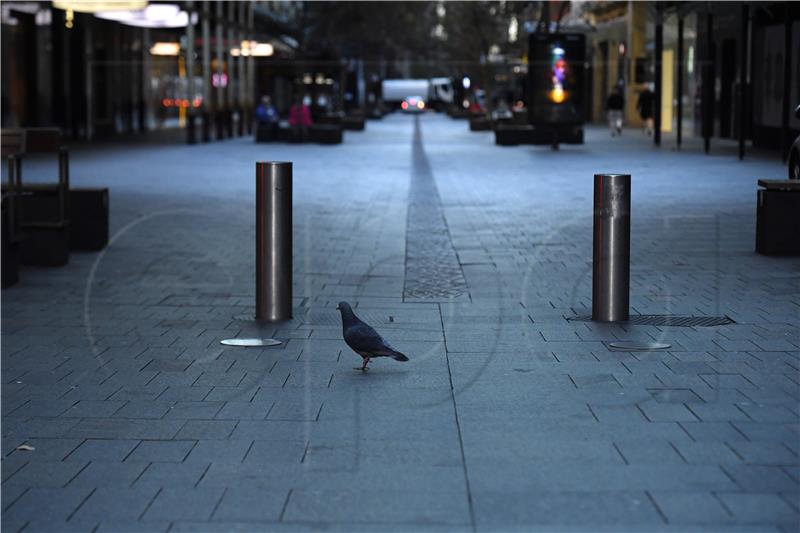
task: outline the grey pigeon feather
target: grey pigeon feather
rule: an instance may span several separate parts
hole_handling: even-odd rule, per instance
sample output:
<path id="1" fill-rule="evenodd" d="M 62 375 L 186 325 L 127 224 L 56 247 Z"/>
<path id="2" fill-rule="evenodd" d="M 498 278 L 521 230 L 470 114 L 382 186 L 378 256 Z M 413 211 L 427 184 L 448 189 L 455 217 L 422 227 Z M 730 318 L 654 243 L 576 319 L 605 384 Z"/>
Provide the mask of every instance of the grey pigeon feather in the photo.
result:
<path id="1" fill-rule="evenodd" d="M 409 361 L 408 357 L 396 350 L 373 328 L 358 318 L 354 313 L 350 305 L 342 300 L 337 307 L 341 314 L 344 340 L 351 349 L 362 357 L 364 361 L 362 366 L 357 368 L 363 371 L 367 370 L 367 365 L 372 357 L 390 357 L 398 361 Z"/>

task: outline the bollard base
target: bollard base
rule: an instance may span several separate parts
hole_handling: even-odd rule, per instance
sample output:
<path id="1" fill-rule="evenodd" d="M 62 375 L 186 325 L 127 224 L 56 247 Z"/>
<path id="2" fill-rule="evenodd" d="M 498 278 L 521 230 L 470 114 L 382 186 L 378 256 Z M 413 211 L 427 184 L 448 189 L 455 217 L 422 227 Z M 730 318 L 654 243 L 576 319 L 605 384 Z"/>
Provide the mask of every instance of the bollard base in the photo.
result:
<path id="1" fill-rule="evenodd" d="M 629 341 L 621 341 L 619 342 L 613 342 L 608 344 L 608 348 L 613 351 L 626 351 L 630 352 L 643 351 L 664 350 L 669 349 L 672 345 L 665 343 Z"/>
<path id="2" fill-rule="evenodd" d="M 276 346 L 282 344 L 282 342 L 275 339 L 245 338 L 240 339 L 227 339 L 220 341 L 220 344 L 228 346 L 249 347 L 253 347 Z"/>

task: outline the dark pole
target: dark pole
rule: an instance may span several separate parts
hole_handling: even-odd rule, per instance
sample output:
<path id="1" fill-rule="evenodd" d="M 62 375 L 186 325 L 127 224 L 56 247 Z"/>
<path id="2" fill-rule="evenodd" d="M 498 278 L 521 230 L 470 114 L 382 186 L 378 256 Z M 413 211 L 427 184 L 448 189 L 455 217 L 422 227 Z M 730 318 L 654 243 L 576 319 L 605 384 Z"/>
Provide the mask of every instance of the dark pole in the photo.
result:
<path id="1" fill-rule="evenodd" d="M 714 118 L 714 88 L 713 39 L 712 31 L 713 27 L 713 19 L 710 10 L 706 13 L 706 47 L 702 81 L 703 86 L 702 91 L 702 132 L 704 140 L 704 149 L 705 153 L 709 153 L 710 147 L 710 138 L 713 132 Z"/>
<path id="2" fill-rule="evenodd" d="M 660 3 L 656 5 L 657 12 L 656 16 L 655 35 L 655 78 L 654 83 L 655 89 L 654 102 L 654 144 L 660 147 L 661 135 L 661 114 L 662 84 L 662 75 L 663 35 L 663 13 Z"/>
<path id="3" fill-rule="evenodd" d="M 683 17 L 679 15 L 678 21 L 677 50 L 677 111 L 677 132 L 677 146 L 679 150 L 682 142 L 682 126 L 683 104 L 683 91 L 684 53 L 683 49 L 684 23 Z"/>
<path id="4" fill-rule="evenodd" d="M 782 161 L 785 162 L 788 156 L 788 150 L 790 143 L 789 130 L 790 108 L 790 99 L 791 81 L 790 74 L 792 70 L 791 28 L 793 23 L 790 17 L 790 2 L 785 2 L 785 45 L 783 75 L 783 110 L 782 123 L 781 146 L 781 153 Z"/>
<path id="5" fill-rule="evenodd" d="M 747 72 L 748 68 L 748 48 L 749 8 L 747 4 L 743 2 L 741 17 L 741 36 L 739 79 L 739 95 L 738 138 L 738 151 L 739 159 L 742 160 L 745 154 L 746 124 L 746 111 L 747 93 L 749 89 Z"/>
<path id="6" fill-rule="evenodd" d="M 292 162 L 256 162 L 256 320 L 270 322 L 292 319 Z"/>
<path id="7" fill-rule="evenodd" d="M 631 176 L 622 174 L 595 174 L 594 179 L 594 212 L 593 257 L 592 320 L 606 322 L 626 321 L 629 316 L 630 240 Z"/>
<path id="8" fill-rule="evenodd" d="M 187 97 L 189 104 L 187 110 L 186 124 L 187 144 L 196 144 L 195 129 L 195 123 L 194 100 L 195 95 L 194 84 L 194 74 L 195 70 L 194 55 L 195 34 L 192 19 L 194 8 L 192 0 L 185 3 L 189 11 L 189 18 L 186 30 L 187 45 L 186 50 L 186 58 L 185 63 L 187 83 Z"/>

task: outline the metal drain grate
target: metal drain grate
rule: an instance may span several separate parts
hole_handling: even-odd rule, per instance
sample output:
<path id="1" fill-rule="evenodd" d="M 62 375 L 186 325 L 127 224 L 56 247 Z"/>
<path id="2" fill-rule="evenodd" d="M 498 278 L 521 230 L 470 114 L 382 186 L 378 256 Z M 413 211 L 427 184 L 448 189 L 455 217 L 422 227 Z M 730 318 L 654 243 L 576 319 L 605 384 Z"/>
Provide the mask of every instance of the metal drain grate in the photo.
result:
<path id="1" fill-rule="evenodd" d="M 667 315 L 631 315 L 628 321 L 620 322 L 621 324 L 659 326 L 668 327 L 708 327 L 735 324 L 733 320 L 726 316 L 689 316 Z M 567 317 L 567 321 L 593 321 L 590 315 Z"/>

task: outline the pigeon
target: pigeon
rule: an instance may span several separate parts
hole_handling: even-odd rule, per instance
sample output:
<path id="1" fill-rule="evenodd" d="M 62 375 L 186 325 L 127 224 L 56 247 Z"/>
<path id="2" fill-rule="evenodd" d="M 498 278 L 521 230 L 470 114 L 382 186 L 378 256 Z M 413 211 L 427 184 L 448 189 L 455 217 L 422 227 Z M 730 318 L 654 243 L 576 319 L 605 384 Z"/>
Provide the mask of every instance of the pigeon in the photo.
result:
<path id="1" fill-rule="evenodd" d="M 371 358 L 378 357 L 390 357 L 397 361 L 406 362 L 409 358 L 393 348 L 370 326 L 362 321 L 356 316 L 347 302 L 341 301 L 337 307 L 341 314 L 344 340 L 349 347 L 363 358 L 363 366 L 354 368 L 363 372 L 367 370 L 367 366 Z"/>

